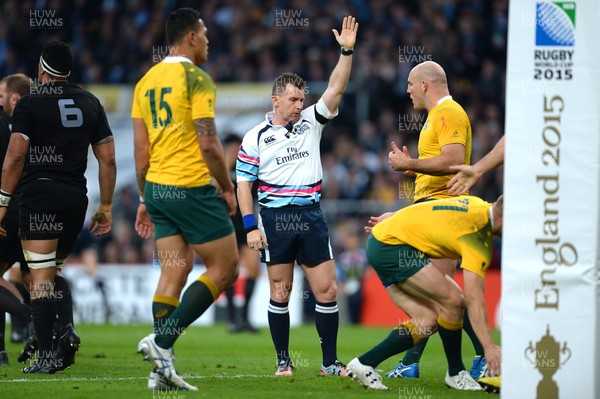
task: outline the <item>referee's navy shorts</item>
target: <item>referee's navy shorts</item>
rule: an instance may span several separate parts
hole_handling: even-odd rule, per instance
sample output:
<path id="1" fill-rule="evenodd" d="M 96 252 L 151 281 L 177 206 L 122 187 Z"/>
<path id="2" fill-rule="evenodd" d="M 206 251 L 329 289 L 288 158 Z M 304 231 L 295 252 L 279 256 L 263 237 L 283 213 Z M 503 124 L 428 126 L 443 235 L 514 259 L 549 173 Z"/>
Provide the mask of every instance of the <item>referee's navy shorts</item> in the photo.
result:
<path id="1" fill-rule="evenodd" d="M 314 266 L 334 258 L 330 244 L 327 223 L 320 207 L 316 204 L 307 206 L 292 206 L 276 208 L 260 208 L 259 228 L 264 232 L 269 246 L 261 251 L 261 261 L 268 264 L 291 263 L 295 261 L 301 265 Z"/>

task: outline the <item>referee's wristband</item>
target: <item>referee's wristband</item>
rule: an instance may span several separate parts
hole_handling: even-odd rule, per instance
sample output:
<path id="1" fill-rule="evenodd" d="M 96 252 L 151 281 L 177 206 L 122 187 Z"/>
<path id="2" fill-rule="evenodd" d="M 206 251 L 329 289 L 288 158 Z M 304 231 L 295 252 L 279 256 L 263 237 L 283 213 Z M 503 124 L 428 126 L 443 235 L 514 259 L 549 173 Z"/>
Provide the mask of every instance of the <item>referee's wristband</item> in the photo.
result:
<path id="1" fill-rule="evenodd" d="M 344 55 L 352 55 L 353 53 L 353 49 L 347 49 L 343 47 L 341 49 L 341 54 Z"/>
<path id="2" fill-rule="evenodd" d="M 0 190 L 0 207 L 8 207 L 11 199 L 12 197 L 12 193 L 9 193 L 2 190 Z"/>
<path id="3" fill-rule="evenodd" d="M 254 230 L 258 229 L 256 220 L 254 214 L 251 213 L 244 216 L 243 215 L 243 219 L 244 229 L 246 230 L 246 234 Z"/>

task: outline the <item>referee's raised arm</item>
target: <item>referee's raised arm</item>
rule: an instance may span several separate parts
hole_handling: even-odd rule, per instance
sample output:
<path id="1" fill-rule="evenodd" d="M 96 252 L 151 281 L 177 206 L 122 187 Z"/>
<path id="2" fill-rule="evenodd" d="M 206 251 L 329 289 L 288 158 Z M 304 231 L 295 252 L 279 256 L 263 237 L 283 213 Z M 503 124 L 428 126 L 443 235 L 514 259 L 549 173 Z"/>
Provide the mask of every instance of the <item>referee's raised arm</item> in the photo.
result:
<path id="1" fill-rule="evenodd" d="M 338 107 L 350 76 L 352 60 L 352 56 L 356 39 L 358 28 L 358 24 L 353 16 L 348 16 L 343 19 L 341 34 L 335 29 L 332 30 L 338 43 L 341 47 L 341 52 L 339 60 L 330 77 L 328 85 L 322 97 L 325 104 L 331 113 L 335 113 Z"/>

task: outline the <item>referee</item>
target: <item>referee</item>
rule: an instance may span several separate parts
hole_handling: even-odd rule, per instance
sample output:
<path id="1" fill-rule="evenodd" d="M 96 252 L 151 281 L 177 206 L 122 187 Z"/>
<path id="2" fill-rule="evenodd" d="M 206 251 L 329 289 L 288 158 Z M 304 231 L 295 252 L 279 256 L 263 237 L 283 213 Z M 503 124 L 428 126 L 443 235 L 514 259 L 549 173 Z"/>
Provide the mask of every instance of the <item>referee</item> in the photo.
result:
<path id="1" fill-rule="evenodd" d="M 98 235 L 107 234 L 112 228 L 111 210 L 116 171 L 113 137 L 101 104 L 92 94 L 66 82 L 72 67 L 71 51 L 64 42 L 49 42 L 44 47 L 39 61 L 38 78 L 41 85 L 17 104 L 12 117 L 12 132 L 2 171 L 0 198 L 0 226 L 4 219 L 14 191 L 21 175 L 22 195 L 19 204 L 19 229 L 24 256 L 32 273 L 31 306 L 34 325 L 38 339 L 38 359 L 30 366 L 23 369 L 23 373 L 36 373 L 51 374 L 72 365 L 80 341 L 73 328 L 72 307 L 58 315 L 63 326 L 58 346 L 53 348 L 53 323 L 57 316 L 56 302 L 71 300 L 68 285 L 62 277 L 57 276 L 82 227 L 88 202 L 85 176 L 88 148 L 90 143 L 99 164 L 100 208 L 94 213 L 91 231 Z M 0 227 L 0 236 L 6 236 L 6 231 Z"/>

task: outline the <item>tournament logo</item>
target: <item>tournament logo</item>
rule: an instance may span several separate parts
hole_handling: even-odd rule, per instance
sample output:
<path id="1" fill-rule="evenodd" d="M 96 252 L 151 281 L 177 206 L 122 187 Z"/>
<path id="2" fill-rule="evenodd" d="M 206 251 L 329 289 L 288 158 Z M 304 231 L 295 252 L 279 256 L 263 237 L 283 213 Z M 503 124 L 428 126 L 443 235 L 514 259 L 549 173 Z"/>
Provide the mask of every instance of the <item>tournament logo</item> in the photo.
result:
<path id="1" fill-rule="evenodd" d="M 571 358 L 571 351 L 568 347 L 566 341 L 562 344 L 553 337 L 550 333 L 550 327 L 548 324 L 546 333 L 535 345 L 531 341 L 523 353 L 525 357 L 542 375 L 542 380 L 538 382 L 536 399 L 559 399 L 559 388 L 557 382 L 551 377 Z"/>
<path id="2" fill-rule="evenodd" d="M 311 122 L 307 120 L 303 119 L 301 122 L 294 125 L 292 130 L 289 131 L 285 134 L 286 138 L 290 138 L 292 135 L 297 136 L 304 134 L 310 129 Z"/>
<path id="3" fill-rule="evenodd" d="M 534 80 L 573 80 L 573 72 L 575 48 L 576 4 L 573 0 L 568 2 L 536 2 L 534 65 Z"/>
<path id="4" fill-rule="evenodd" d="M 298 125 L 294 126 L 294 132 L 299 135 L 301 135 L 307 132 L 310 128 L 310 121 L 306 120 L 304 120 Z"/>
<path id="5" fill-rule="evenodd" d="M 536 6 L 536 46 L 574 46 L 575 42 L 575 18 L 576 4 L 573 2 L 538 2 Z"/>

